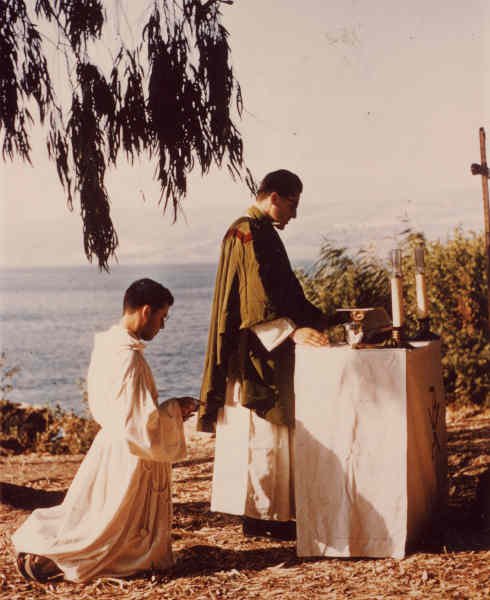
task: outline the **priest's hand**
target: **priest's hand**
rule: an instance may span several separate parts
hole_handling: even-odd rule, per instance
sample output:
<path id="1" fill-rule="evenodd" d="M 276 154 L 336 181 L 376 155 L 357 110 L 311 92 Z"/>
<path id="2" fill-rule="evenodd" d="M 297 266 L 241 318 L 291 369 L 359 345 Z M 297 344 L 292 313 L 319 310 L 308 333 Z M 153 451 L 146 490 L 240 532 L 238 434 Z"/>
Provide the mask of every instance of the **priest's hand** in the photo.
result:
<path id="1" fill-rule="evenodd" d="M 316 347 L 325 346 L 329 344 L 329 340 L 328 336 L 325 332 L 321 332 L 313 328 L 307 327 L 301 327 L 293 331 L 291 335 L 292 340 L 297 344 L 307 345 Z"/>

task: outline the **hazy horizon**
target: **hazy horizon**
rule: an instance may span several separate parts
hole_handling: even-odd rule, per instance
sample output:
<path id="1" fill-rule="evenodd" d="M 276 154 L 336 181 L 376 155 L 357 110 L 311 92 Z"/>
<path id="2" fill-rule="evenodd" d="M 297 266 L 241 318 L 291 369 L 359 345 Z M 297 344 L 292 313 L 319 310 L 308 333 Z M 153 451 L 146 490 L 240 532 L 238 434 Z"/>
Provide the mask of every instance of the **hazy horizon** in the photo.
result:
<path id="1" fill-rule="evenodd" d="M 324 236 L 352 245 L 375 242 L 382 256 L 395 244 L 403 222 L 433 239 L 451 234 L 456 226 L 479 232 L 483 229 L 481 179 L 470 174 L 470 163 L 480 162 L 478 128 L 488 124 L 489 84 L 487 61 L 490 26 L 489 7 L 483 0 L 432 2 L 414 0 L 411 4 L 381 0 L 375 6 L 367 0 L 311 0 L 304 5 L 292 0 L 249 0 L 222 7 L 224 25 L 229 31 L 234 71 L 243 91 L 245 111 L 238 125 L 244 140 L 246 162 L 258 180 L 267 172 L 282 167 L 298 172 L 305 185 L 297 219 L 281 234 L 292 261 L 315 259 Z M 213 169 L 205 178 L 194 172 L 189 181 L 189 193 L 183 204 L 185 216 L 172 226 L 170 214 L 163 216 L 152 162 L 144 158 L 130 168 L 121 157 L 117 169 L 106 173 L 111 212 L 121 243 L 117 252 L 120 264 L 217 262 L 220 242 L 228 225 L 253 201 L 244 183 L 234 183 L 225 170 Z M 0 163 L 2 238 L 0 245 L 0 265 L 9 267 L 89 264 L 83 253 L 82 228 L 77 198 L 70 214 L 53 164 L 48 161 L 40 129 L 33 130 L 33 168 L 17 161 Z M 129 22 L 142 21 L 141 9 L 128 1 L 117 3 Z M 63 58 L 55 56 L 56 70 L 63 73 Z M 122 18 L 109 26 L 122 27 L 127 20 Z"/>

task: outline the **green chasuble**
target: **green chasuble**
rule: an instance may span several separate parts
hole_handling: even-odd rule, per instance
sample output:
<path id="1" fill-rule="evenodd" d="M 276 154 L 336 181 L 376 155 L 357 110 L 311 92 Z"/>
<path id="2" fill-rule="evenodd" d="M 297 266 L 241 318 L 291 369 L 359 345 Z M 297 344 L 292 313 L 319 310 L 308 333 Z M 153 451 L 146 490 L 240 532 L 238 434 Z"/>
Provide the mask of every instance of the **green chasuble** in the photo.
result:
<path id="1" fill-rule="evenodd" d="M 309 326 L 321 328 L 325 323 L 324 315 L 305 298 L 302 288 L 292 269 L 283 244 L 269 216 L 253 205 L 245 216 L 234 222 L 223 239 L 220 260 L 217 273 L 201 393 L 198 427 L 199 431 L 213 431 L 219 408 L 224 405 L 227 377 L 241 381 L 241 401 L 244 406 L 255 411 L 258 415 L 276 424 L 291 424 L 294 420 L 293 376 L 294 372 L 294 343 L 289 339 L 269 353 L 249 327 L 271 320 L 288 317 L 299 327 Z"/>

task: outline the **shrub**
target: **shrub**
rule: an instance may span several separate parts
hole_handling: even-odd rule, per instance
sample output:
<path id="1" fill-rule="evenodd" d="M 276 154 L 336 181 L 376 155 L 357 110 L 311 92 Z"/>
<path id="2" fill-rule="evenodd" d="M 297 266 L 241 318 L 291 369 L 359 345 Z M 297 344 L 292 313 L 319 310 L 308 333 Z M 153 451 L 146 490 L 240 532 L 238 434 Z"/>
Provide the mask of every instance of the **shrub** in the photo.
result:
<path id="1" fill-rule="evenodd" d="M 64 411 L 58 406 L 54 408 L 33 406 L 11 402 L 7 400 L 0 400 L 1 429 L 0 434 L 0 447 L 6 452 L 20 453 L 25 452 L 47 452 L 53 454 L 69 454 L 86 453 L 100 427 L 91 419 L 79 416 L 69 411 Z"/>
<path id="2" fill-rule="evenodd" d="M 490 390 L 488 322 L 486 284 L 485 253 L 483 236 L 456 229 L 448 242 L 434 241 L 426 243 L 426 276 L 432 331 L 441 335 L 443 378 L 448 401 L 462 403 L 472 402 L 482 405 L 490 405 Z M 345 248 L 335 247 L 330 241 L 324 240 L 319 257 L 311 272 L 300 271 L 299 276 L 308 297 L 328 315 L 333 316 L 337 307 L 351 307 L 383 306 L 390 314 L 391 308 L 389 280 L 390 266 L 371 251 L 364 249 L 352 254 Z M 421 234 L 408 231 L 400 243 L 403 257 L 404 291 L 408 336 L 413 335 L 417 327 L 415 312 L 415 284 L 413 251 L 416 244 L 425 238 Z M 333 331 L 334 340 L 341 335 L 338 328 Z"/>
<path id="3" fill-rule="evenodd" d="M 0 453 L 47 452 L 54 454 L 65 454 L 86 453 L 100 427 L 89 416 L 86 409 L 86 416 L 79 416 L 70 411 L 66 411 L 57 406 L 53 408 L 45 406 L 33 406 L 23 403 L 15 403 L 8 400 L 8 394 L 13 388 L 13 378 L 20 369 L 16 367 L 9 367 L 6 363 L 5 353 L 0 353 Z M 81 389 L 83 403 L 87 409 L 87 396 L 84 380 L 80 380 L 78 384 Z"/>

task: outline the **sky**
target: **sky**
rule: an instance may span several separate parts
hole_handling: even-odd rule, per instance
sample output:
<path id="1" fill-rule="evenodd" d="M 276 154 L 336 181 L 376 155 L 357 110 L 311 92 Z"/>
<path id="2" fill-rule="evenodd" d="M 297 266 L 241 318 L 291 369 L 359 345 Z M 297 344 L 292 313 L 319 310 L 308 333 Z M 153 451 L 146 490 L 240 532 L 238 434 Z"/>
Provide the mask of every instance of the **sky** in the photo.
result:
<path id="1" fill-rule="evenodd" d="M 405 223 L 431 237 L 444 239 L 457 226 L 478 232 L 483 229 L 481 178 L 470 175 L 470 163 L 480 162 L 478 128 L 484 125 L 490 137 L 490 76 L 489 72 L 490 14 L 487 0 L 413 0 L 409 3 L 399 0 L 236 0 L 234 6 L 223 6 L 223 22 L 229 32 L 233 67 L 243 91 L 245 110 L 238 124 L 244 140 L 246 161 L 257 179 L 272 170 L 285 167 L 299 174 L 305 185 L 297 218 L 281 233 L 292 261 L 314 260 L 325 237 L 353 247 L 370 244 L 382 255 L 395 246 Z M 213 262 L 218 259 L 219 245 L 226 228 L 252 201 L 245 184 L 233 181 L 226 170 L 213 169 L 209 175 L 192 174 L 183 208 L 186 216 L 173 225 L 171 212 L 163 216 L 153 165 L 145 158 L 132 168 L 121 159 L 117 170 L 107 174 L 111 212 L 119 237 L 119 264 Z M 86 265 L 78 203 L 70 213 L 53 164 L 48 161 L 39 129 L 33 131 L 33 167 L 19 161 L 0 163 L 0 266 Z M 129 20 L 141 18 L 143 3 L 122 2 Z"/>

